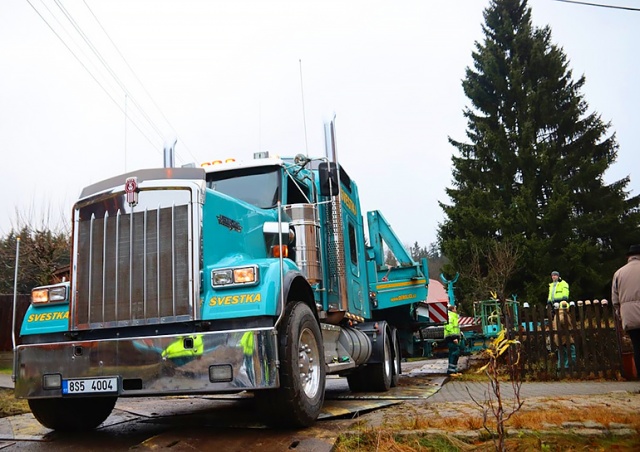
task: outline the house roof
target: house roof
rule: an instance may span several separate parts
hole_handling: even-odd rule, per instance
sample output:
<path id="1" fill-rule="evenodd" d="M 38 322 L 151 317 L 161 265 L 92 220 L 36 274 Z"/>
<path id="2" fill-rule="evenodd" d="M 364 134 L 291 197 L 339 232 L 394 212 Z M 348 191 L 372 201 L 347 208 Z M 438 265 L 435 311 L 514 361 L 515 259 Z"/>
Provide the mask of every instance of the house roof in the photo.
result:
<path id="1" fill-rule="evenodd" d="M 447 292 L 440 281 L 432 279 L 429 279 L 428 293 L 426 303 L 438 301 L 440 302 L 444 301 L 448 303 L 449 299 Z"/>

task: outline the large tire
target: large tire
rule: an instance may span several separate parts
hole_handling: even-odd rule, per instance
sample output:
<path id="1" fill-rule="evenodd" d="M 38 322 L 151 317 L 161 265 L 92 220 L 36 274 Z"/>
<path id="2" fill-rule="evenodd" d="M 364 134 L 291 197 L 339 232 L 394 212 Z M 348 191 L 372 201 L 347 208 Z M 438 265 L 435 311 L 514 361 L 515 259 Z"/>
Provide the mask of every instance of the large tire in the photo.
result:
<path id="1" fill-rule="evenodd" d="M 325 388 L 325 370 L 322 340 L 320 328 L 310 308 L 304 302 L 292 302 L 287 307 L 279 329 L 278 347 L 280 366 L 280 387 L 272 390 L 256 391 L 255 395 L 264 420 L 269 425 L 279 427 L 306 427 L 312 425 L 317 418 L 323 405 Z"/>
<path id="2" fill-rule="evenodd" d="M 110 416 L 118 397 L 94 397 L 92 398 L 67 398 L 33 399 L 28 400 L 29 406 L 35 418 L 44 426 L 50 429 L 60 431 L 87 431 L 95 428 L 104 422 Z"/>
<path id="3" fill-rule="evenodd" d="M 377 392 L 384 392 L 390 390 L 393 373 L 393 358 L 391 336 L 387 330 L 387 334 L 384 335 L 383 354 L 383 359 L 381 363 L 371 364 L 363 368 L 365 377 L 368 381 L 370 390 Z"/>
<path id="4" fill-rule="evenodd" d="M 396 387 L 399 381 L 399 377 L 401 373 L 401 357 L 400 346 L 397 329 L 393 327 L 392 332 L 393 356 L 392 360 L 393 364 L 392 371 L 391 387 Z"/>

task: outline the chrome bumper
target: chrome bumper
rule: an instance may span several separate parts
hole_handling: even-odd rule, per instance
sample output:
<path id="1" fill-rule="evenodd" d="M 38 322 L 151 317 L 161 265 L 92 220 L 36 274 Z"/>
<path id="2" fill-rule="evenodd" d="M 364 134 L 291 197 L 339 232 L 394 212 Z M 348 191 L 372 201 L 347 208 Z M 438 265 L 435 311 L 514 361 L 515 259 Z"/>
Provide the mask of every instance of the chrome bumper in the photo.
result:
<path id="1" fill-rule="evenodd" d="M 186 335 L 49 343 L 22 345 L 17 347 L 15 393 L 17 398 L 45 398 L 62 396 L 62 389 L 44 389 L 43 384 L 43 375 L 59 374 L 63 380 L 96 377 L 118 377 L 118 396 L 135 396 L 218 393 L 278 387 L 279 383 L 277 371 L 277 337 L 273 329 L 258 330 L 239 330 Z M 211 381 L 210 376 L 210 366 L 230 367 L 230 377 L 228 381 Z M 247 339 L 247 335 L 252 336 L 253 341 Z"/>

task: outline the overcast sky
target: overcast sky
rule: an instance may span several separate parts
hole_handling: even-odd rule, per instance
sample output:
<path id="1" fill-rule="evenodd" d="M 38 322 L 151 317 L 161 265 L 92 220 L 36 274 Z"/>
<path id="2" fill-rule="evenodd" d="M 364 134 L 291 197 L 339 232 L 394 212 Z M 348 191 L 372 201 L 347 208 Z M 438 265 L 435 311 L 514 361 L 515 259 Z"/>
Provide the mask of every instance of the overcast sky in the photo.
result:
<path id="1" fill-rule="evenodd" d="M 426 245 L 436 240 L 437 225 L 444 220 L 438 201 L 448 202 L 444 189 L 452 185 L 450 137 L 464 141 L 466 124 L 461 112 L 469 103 L 460 86 L 475 43 L 482 40 L 483 11 L 489 0 L 302 1 L 266 1 L 1 0 L 0 5 L 0 140 L 2 160 L 0 183 L 0 234 L 7 234 L 17 223 L 17 211 L 32 223 L 58 225 L 63 217 L 70 217 L 71 208 L 82 187 L 108 177 L 144 167 L 163 166 L 162 144 L 177 137 L 177 165 L 230 157 L 248 159 L 258 150 L 283 156 L 324 154 L 323 121 L 335 112 L 339 160 L 359 186 L 363 211 L 380 209 L 404 243 Z M 535 26 L 551 25 L 553 42 L 564 48 L 576 78 L 584 74 L 587 80 L 583 93 L 590 107 L 611 123 L 620 145 L 618 160 L 606 175 L 607 183 L 630 175 L 632 195 L 640 193 L 639 61 L 637 47 L 640 37 L 640 12 L 600 8 L 547 0 L 530 0 Z M 608 5 L 639 6 L 634 0 L 601 0 Z"/>

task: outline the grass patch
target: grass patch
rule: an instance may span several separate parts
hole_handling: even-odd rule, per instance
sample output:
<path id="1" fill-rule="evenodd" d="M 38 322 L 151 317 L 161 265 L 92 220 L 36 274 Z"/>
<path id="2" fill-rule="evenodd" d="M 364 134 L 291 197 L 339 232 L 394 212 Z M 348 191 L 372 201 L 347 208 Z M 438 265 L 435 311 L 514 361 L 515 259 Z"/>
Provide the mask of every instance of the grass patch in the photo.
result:
<path id="1" fill-rule="evenodd" d="M 340 436 L 334 450 L 338 452 L 361 451 L 394 452 L 428 451 L 441 452 L 456 452 L 464 450 L 469 450 L 468 445 L 453 437 L 443 434 L 426 435 L 420 434 L 411 434 L 403 435 L 388 431 L 380 430 L 372 430 L 356 434 L 349 434 Z"/>
<path id="2" fill-rule="evenodd" d="M 494 450 L 494 445 L 491 439 L 482 438 L 471 443 L 467 443 L 447 434 L 409 434 L 401 435 L 390 431 L 378 430 L 373 430 L 357 434 L 341 435 L 335 447 L 335 452 L 362 451 L 395 452 L 418 452 L 429 451 L 440 452 L 479 451 Z M 616 437 L 609 435 L 598 437 L 589 437 L 567 433 L 555 433 L 542 435 L 535 434 L 522 434 L 506 438 L 505 446 L 507 450 L 517 452 L 541 451 L 548 452 L 596 450 L 614 450 L 624 452 L 628 452 L 640 450 L 640 437 Z"/>
<path id="3" fill-rule="evenodd" d="M 513 415 L 506 425 L 507 428 L 526 429 L 536 430 L 547 429 L 549 424 L 553 424 L 559 427 L 565 422 L 583 422 L 587 420 L 599 423 L 608 428 L 611 423 L 626 424 L 637 430 L 640 430 L 640 413 L 634 412 L 624 412 L 613 406 L 595 405 L 570 407 L 560 404 L 550 405 L 546 403 L 544 408 L 530 409 L 525 405 L 521 410 Z M 394 425 L 387 426 L 399 430 L 425 429 L 434 428 L 441 429 L 449 432 L 458 431 L 479 430 L 483 428 L 482 415 L 479 410 L 469 405 L 469 410 L 464 410 L 473 414 L 453 416 L 442 416 L 438 415 L 424 416 L 419 415 L 401 420 Z M 490 428 L 495 429 L 495 420 L 488 418 L 488 424 Z"/>
<path id="4" fill-rule="evenodd" d="M 0 355 L 0 374 L 4 374 L 11 375 L 13 370 L 13 358 L 11 354 L 7 355 L 4 351 Z"/>
<path id="5" fill-rule="evenodd" d="M 13 389 L 0 388 L 0 417 L 4 417 L 11 416 L 28 413 L 30 410 L 27 401 L 23 399 L 17 399 L 15 398 Z"/>

